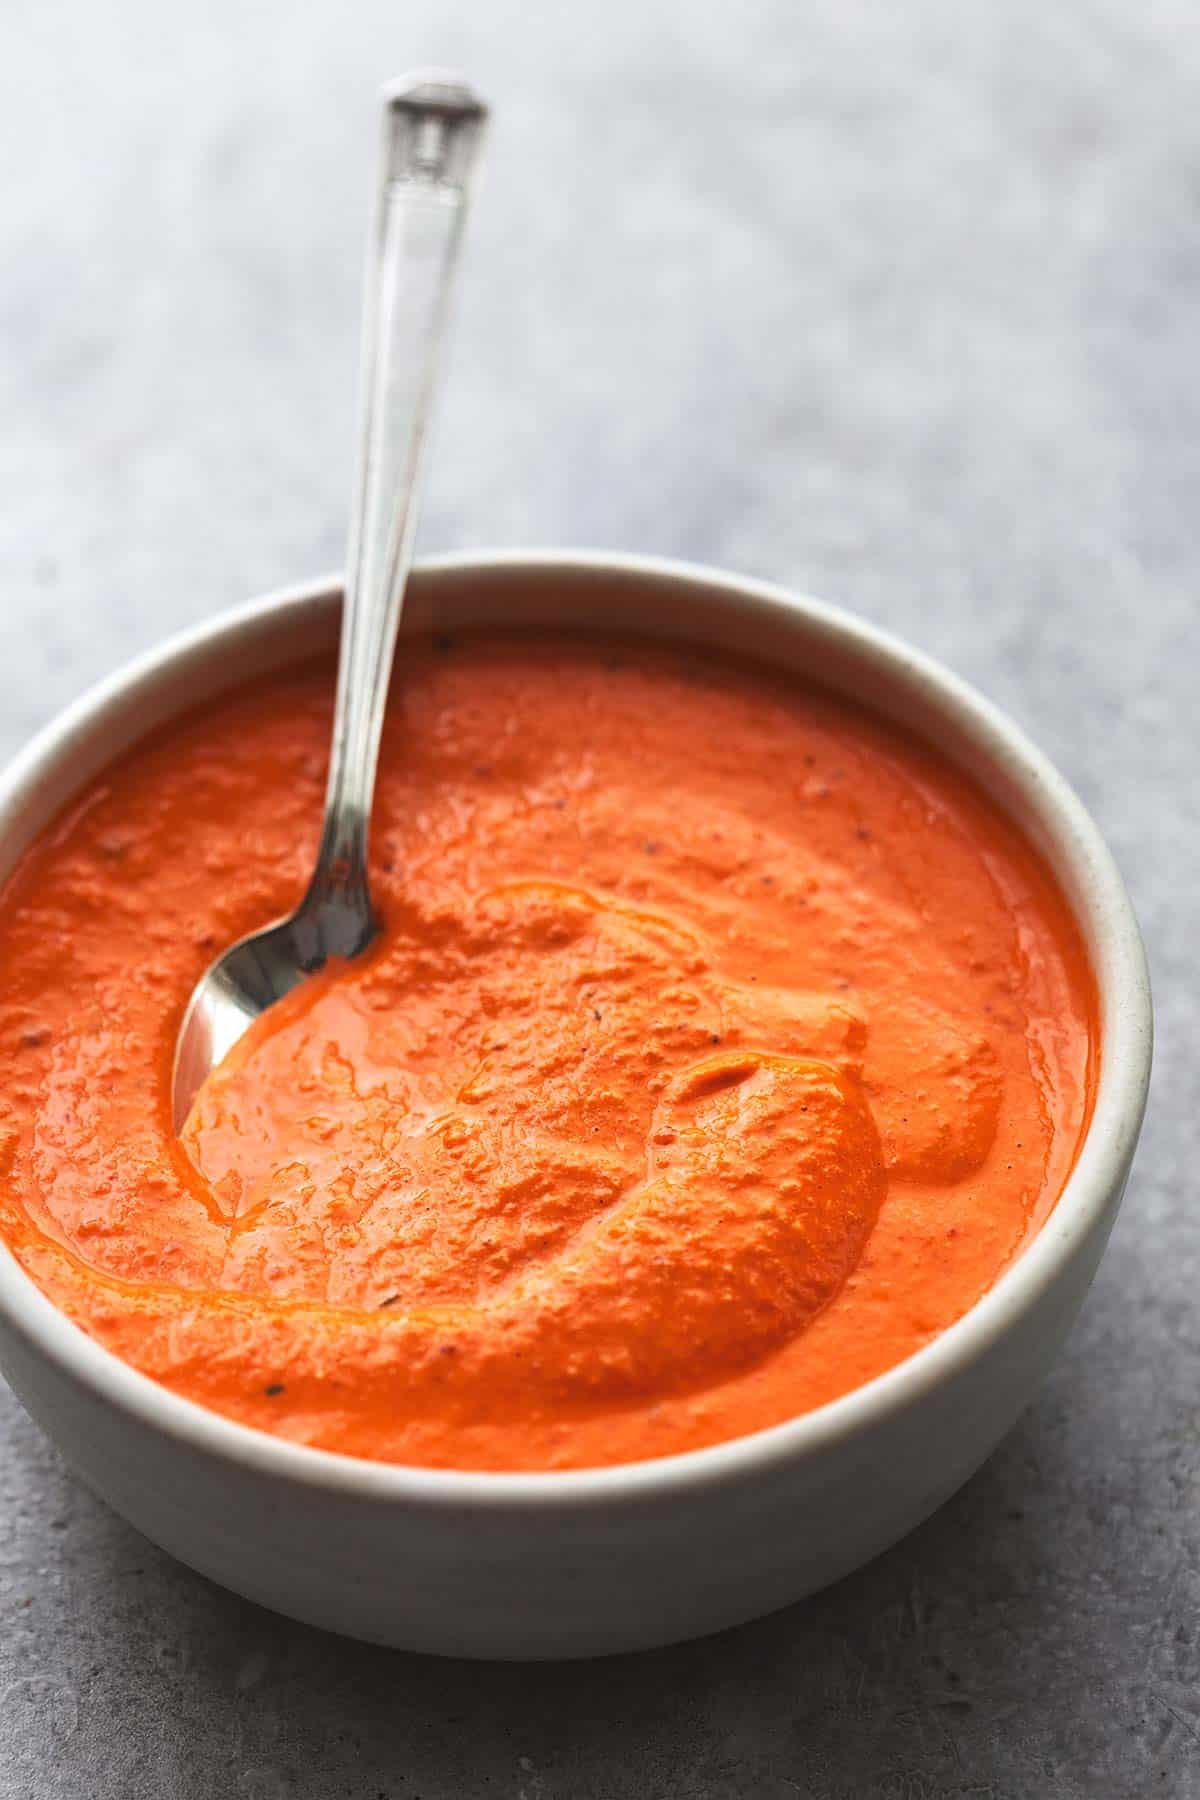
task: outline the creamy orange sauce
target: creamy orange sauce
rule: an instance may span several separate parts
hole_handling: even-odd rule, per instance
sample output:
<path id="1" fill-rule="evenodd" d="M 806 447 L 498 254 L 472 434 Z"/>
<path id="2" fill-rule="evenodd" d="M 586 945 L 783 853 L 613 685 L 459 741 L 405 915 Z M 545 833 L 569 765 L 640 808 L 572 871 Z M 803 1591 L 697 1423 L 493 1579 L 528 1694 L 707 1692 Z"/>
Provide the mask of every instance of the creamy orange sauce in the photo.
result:
<path id="1" fill-rule="evenodd" d="M 559 1468 L 658 1456 L 741 1434 L 810 1409 L 897 1363 L 959 1317 L 988 1287 L 1054 1206 L 1086 1124 L 1096 1052 L 1093 987 L 1075 925 L 1040 861 L 998 811 L 930 749 L 832 698 L 695 651 L 551 636 L 473 637 L 402 653 L 381 763 L 372 878 L 384 936 L 366 959 L 324 974 L 264 1017 L 202 1091 L 180 1145 L 170 1127 L 174 1036 L 191 986 L 219 948 L 295 904 L 311 863 L 321 804 L 333 676 L 315 667 L 225 697 L 115 763 L 32 849 L 8 885 L 0 928 L 0 1230 L 33 1278 L 87 1331 L 140 1370 L 222 1413 L 302 1442 L 384 1460 L 463 1467 Z"/>

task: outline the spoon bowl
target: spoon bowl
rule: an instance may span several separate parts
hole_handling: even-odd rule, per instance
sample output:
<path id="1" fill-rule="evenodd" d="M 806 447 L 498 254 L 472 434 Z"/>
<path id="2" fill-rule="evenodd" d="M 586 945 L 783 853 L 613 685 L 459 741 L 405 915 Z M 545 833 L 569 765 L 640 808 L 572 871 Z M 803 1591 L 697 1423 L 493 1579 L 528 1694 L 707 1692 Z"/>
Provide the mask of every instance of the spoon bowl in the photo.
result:
<path id="1" fill-rule="evenodd" d="M 262 1013 L 334 957 L 347 959 L 363 953 L 379 930 L 364 889 L 361 902 L 334 893 L 315 903 L 309 895 L 295 913 L 236 942 L 209 966 L 193 991 L 182 1022 L 176 1048 L 173 1090 L 174 1129 L 181 1132 L 200 1087 L 252 1024 Z"/>

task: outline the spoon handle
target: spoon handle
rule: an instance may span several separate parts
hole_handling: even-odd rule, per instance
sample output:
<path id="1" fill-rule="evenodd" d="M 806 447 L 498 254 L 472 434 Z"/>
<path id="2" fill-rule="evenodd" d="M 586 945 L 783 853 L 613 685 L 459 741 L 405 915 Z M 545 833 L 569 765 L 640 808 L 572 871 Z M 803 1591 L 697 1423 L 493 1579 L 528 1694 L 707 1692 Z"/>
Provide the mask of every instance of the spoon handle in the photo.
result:
<path id="1" fill-rule="evenodd" d="M 411 563 L 420 489 L 440 353 L 445 339 L 465 217 L 487 110 L 467 86 L 435 75 L 405 80 L 386 92 L 375 223 L 370 243 L 363 328 L 360 440 L 348 555 L 333 735 L 323 829 L 315 874 L 300 911 L 310 916 L 332 910 L 343 915 L 336 937 L 348 936 L 342 954 L 352 954 L 355 916 L 367 941 L 375 929 L 367 887 L 368 830 L 381 733 L 404 590 Z"/>

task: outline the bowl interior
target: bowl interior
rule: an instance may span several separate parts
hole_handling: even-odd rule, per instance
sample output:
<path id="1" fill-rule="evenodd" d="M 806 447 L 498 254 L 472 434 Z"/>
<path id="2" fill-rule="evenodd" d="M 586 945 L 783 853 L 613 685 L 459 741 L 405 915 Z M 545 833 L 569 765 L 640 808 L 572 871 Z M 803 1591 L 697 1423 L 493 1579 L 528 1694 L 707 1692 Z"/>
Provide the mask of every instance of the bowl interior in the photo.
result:
<path id="1" fill-rule="evenodd" d="M 474 1497 L 507 1487 L 609 1483 L 641 1466 L 661 1486 L 668 1464 L 717 1467 L 767 1441 L 796 1447 L 853 1426 L 870 1408 L 894 1405 L 960 1358 L 976 1354 L 1039 1296 L 1074 1242 L 1119 1195 L 1141 1122 L 1149 1073 L 1151 1022 L 1144 954 L 1124 887 L 1097 830 L 1065 782 L 1013 725 L 965 684 L 918 653 L 844 613 L 767 586 L 680 564 L 633 557 L 487 554 L 428 560 L 412 576 L 401 635 L 483 626 L 567 628 L 680 639 L 752 658 L 850 696 L 922 737 L 975 780 L 1021 828 L 1054 872 L 1080 924 L 1099 990 L 1101 1045 L 1100 1072 L 1090 1126 L 1072 1177 L 1048 1222 L 984 1298 L 935 1342 L 874 1381 L 811 1414 L 730 1444 L 623 1469 L 521 1477 L 388 1468 L 284 1443 L 212 1415 L 127 1369 L 53 1310 L 6 1252 L 0 1253 L 0 1304 L 77 1376 L 232 1454 L 332 1477 L 336 1464 L 382 1493 L 390 1483 L 417 1480 L 431 1491 L 468 1483 Z M 280 592 L 172 640 L 94 689 L 45 730 L 0 779 L 0 881 L 6 877 L 26 847 L 112 758 L 170 718 L 238 683 L 336 647 L 340 590 L 334 579 Z"/>

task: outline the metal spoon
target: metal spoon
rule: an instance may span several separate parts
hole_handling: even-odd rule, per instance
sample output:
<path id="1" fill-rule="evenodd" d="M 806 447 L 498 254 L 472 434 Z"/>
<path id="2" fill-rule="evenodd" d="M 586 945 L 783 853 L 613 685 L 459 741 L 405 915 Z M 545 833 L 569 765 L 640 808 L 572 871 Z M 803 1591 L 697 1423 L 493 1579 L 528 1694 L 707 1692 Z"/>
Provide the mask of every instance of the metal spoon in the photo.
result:
<path id="1" fill-rule="evenodd" d="M 181 1130 L 204 1079 L 262 1012 L 331 958 L 352 958 L 367 948 L 380 930 L 368 889 L 367 842 L 381 731 L 405 584 L 411 563 L 418 494 L 439 353 L 444 339 L 464 220 L 487 110 L 467 86 L 446 77 L 427 76 L 405 79 L 385 92 L 376 220 L 367 272 L 363 333 L 360 441 L 342 620 L 335 714 L 323 828 L 314 874 L 302 901 L 292 915 L 234 944 L 209 967 L 191 995 L 177 1040 L 173 1091 L 174 1127 Z"/>

